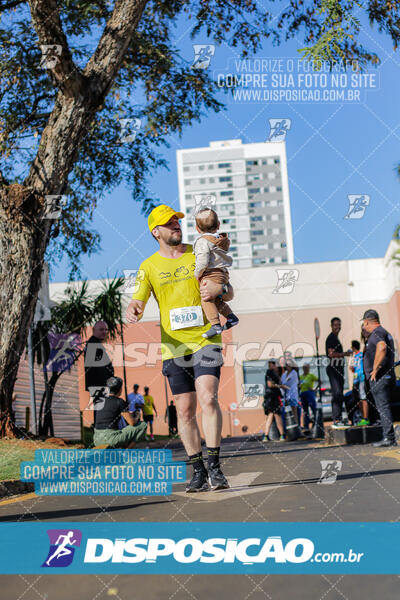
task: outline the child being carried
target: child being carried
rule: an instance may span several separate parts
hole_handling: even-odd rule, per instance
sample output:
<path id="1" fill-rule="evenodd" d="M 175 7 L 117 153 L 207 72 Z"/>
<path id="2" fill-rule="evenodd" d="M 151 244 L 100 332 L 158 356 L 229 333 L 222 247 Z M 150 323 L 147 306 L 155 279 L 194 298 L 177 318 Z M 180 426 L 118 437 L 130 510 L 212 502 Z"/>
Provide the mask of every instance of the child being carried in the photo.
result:
<path id="1" fill-rule="evenodd" d="M 216 283 L 226 285 L 229 281 L 228 267 L 232 264 L 233 258 L 227 254 L 230 245 L 230 241 L 226 233 L 217 234 L 220 224 L 217 213 L 210 208 L 203 208 L 196 215 L 196 230 L 202 235 L 194 242 L 193 250 L 196 258 L 194 274 L 199 282 L 209 279 Z M 210 338 L 221 333 L 224 329 L 228 329 L 238 324 L 239 320 L 225 301 L 220 296 L 210 301 L 201 301 L 204 312 L 211 325 L 210 329 L 202 335 L 206 338 Z M 219 314 L 223 315 L 227 320 L 224 326 L 221 325 Z"/>

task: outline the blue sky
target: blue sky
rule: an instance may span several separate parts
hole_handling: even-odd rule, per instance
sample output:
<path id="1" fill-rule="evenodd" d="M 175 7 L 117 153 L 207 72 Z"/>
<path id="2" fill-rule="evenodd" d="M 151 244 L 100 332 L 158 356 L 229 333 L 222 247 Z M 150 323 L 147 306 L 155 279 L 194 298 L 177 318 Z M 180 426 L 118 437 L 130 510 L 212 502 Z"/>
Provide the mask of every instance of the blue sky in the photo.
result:
<path id="1" fill-rule="evenodd" d="M 400 52 L 393 51 L 389 38 L 378 33 L 365 24 L 361 39 L 366 47 L 377 52 L 383 63 L 376 69 L 371 67 L 370 72 L 377 74 L 378 88 L 365 93 L 362 101 L 355 103 L 235 103 L 221 93 L 221 101 L 225 98 L 228 110 L 218 114 L 210 113 L 198 124 L 186 129 L 181 138 L 170 136 L 170 148 L 162 151 L 171 168 L 154 173 L 149 194 L 174 207 L 179 207 L 175 153 L 177 149 L 208 145 L 211 140 L 241 138 L 244 143 L 265 141 L 269 132 L 268 120 L 272 118 L 291 118 L 291 128 L 287 135 L 286 144 L 294 244 L 295 262 L 329 261 L 383 256 L 396 224 L 400 222 L 399 201 L 400 182 L 395 172 L 396 163 L 400 161 Z M 141 213 L 141 207 L 132 200 L 130 190 L 121 187 L 98 202 L 93 225 L 101 234 L 103 251 L 89 258 L 83 258 L 82 276 L 91 279 L 122 274 L 124 269 L 136 269 L 143 258 L 154 252 L 157 246 L 147 230 L 147 220 Z M 267 42 L 256 57 L 299 58 L 297 50 L 303 45 L 301 39 L 275 47 Z M 348 205 L 347 194 L 366 194 L 371 197 L 363 219 L 344 219 Z M 235 51 L 224 45 L 216 48 L 210 68 L 214 72 L 226 71 L 229 59 L 236 58 Z M 183 22 L 177 30 L 175 42 L 188 62 L 193 60 L 193 43 Z M 52 281 L 67 281 L 68 265 L 64 262 L 52 273 Z M 197 43 L 212 43 L 211 39 L 199 37 Z"/>

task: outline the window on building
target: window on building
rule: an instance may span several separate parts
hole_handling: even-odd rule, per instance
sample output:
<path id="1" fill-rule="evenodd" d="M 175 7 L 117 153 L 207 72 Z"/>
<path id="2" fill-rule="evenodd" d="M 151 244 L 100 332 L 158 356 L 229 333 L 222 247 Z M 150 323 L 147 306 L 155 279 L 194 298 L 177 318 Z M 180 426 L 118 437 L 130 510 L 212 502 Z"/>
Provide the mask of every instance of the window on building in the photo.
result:
<path id="1" fill-rule="evenodd" d="M 280 159 L 279 158 L 275 158 L 274 160 L 274 164 L 280 164 Z"/>
<path id="2" fill-rule="evenodd" d="M 214 165 L 213 164 L 209 164 L 208 166 L 208 170 L 210 170 L 214 169 Z"/>
<path id="3" fill-rule="evenodd" d="M 249 205 L 251 208 L 262 207 L 263 203 L 260 201 L 256 201 L 254 202 L 250 202 Z"/>
<path id="4" fill-rule="evenodd" d="M 260 188 L 250 188 L 249 191 L 250 194 L 256 194 L 260 192 Z"/>
<path id="5" fill-rule="evenodd" d="M 250 221 L 253 222 L 262 221 L 263 219 L 263 217 L 261 216 L 252 216 L 251 218 L 250 216 Z"/>
<path id="6" fill-rule="evenodd" d="M 202 171 L 206 168 L 205 167 L 204 165 L 200 165 L 199 168 L 200 171 Z"/>
<path id="7" fill-rule="evenodd" d="M 262 230 L 253 230 L 252 233 L 254 235 L 263 235 L 264 233 L 264 231 Z"/>
<path id="8" fill-rule="evenodd" d="M 232 177 L 226 176 L 224 177 L 219 177 L 219 182 L 228 182 L 232 181 Z"/>
<path id="9" fill-rule="evenodd" d="M 253 244 L 252 247 L 254 251 L 263 250 L 267 247 L 266 246 L 265 244 Z"/>
<path id="10" fill-rule="evenodd" d="M 227 168 L 231 167 L 231 163 L 219 163 L 218 166 L 218 168 Z"/>
<path id="11" fill-rule="evenodd" d="M 189 172 L 190 168 L 191 167 L 185 166 L 187 167 L 184 167 L 183 171 L 185 172 Z"/>
<path id="12" fill-rule="evenodd" d="M 221 191 L 220 194 L 222 196 L 231 196 L 233 195 L 233 191 Z"/>
<path id="13" fill-rule="evenodd" d="M 206 179 L 204 178 L 200 178 L 199 181 L 200 184 L 204 184 L 206 183 Z"/>
<path id="14" fill-rule="evenodd" d="M 281 186 L 277 186 L 276 189 L 276 191 L 281 192 L 282 191 L 282 187 Z"/>
<path id="15" fill-rule="evenodd" d="M 185 194 L 185 198 L 186 200 L 190 200 L 192 198 L 192 194 Z"/>
<path id="16" fill-rule="evenodd" d="M 263 193 L 269 193 L 270 189 L 268 187 L 264 187 L 263 191 L 265 192 Z"/>
<path id="17" fill-rule="evenodd" d="M 184 182 L 185 185 L 189 185 L 191 184 L 191 180 L 189 179 L 185 179 Z"/>
<path id="18" fill-rule="evenodd" d="M 254 166 L 258 164 L 258 160 L 248 160 L 247 162 L 246 160 L 246 165 L 250 166 Z"/>
<path id="19" fill-rule="evenodd" d="M 214 183 L 215 182 L 215 178 L 209 178 L 209 183 Z"/>

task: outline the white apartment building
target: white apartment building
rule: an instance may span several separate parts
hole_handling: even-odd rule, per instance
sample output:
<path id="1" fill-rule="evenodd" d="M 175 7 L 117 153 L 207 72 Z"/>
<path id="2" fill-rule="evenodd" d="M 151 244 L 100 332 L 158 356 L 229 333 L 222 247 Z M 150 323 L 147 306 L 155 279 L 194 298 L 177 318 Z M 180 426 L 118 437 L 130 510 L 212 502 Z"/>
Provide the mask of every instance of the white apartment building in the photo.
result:
<path id="1" fill-rule="evenodd" d="M 231 240 L 230 254 L 234 257 L 233 268 L 247 268 L 264 266 L 268 264 L 293 264 L 294 258 L 285 142 L 272 142 L 243 144 L 240 139 L 210 142 L 210 147 L 177 150 L 177 164 L 180 206 L 187 218 L 182 220 L 183 238 L 192 244 L 197 235 L 194 218 L 195 210 L 201 204 L 208 205 L 214 203 L 221 222 L 221 231 L 227 232 Z"/>

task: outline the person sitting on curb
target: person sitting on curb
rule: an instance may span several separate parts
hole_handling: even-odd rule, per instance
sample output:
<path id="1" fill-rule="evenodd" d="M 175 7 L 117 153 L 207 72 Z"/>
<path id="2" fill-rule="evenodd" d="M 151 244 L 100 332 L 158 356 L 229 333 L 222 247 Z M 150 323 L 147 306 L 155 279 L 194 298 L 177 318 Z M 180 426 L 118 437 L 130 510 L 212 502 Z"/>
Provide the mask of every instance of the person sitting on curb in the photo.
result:
<path id="1" fill-rule="evenodd" d="M 106 383 L 110 395 L 100 394 L 93 400 L 94 418 L 94 446 L 105 445 L 110 448 L 133 448 L 137 442 L 145 438 L 147 423 L 141 422 L 136 425 L 133 417 L 129 412 L 129 406 L 128 402 L 120 397 L 122 390 L 123 380 L 118 377 L 110 377 Z M 119 430 L 118 426 L 121 415 L 129 425 Z"/>

